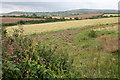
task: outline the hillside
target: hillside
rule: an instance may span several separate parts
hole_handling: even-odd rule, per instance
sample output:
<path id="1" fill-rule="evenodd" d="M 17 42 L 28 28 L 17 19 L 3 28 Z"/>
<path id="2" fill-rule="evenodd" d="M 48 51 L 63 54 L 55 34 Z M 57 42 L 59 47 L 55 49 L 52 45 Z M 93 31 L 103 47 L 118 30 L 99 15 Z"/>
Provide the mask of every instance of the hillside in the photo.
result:
<path id="1" fill-rule="evenodd" d="M 74 10 L 61 11 L 55 12 L 21 12 L 15 11 L 17 12 L 12 12 L 4 14 L 2 15 L 6 15 L 19 14 L 29 14 L 27 15 L 35 13 L 36 14 L 39 16 L 68 16 L 78 14 L 82 14 L 95 13 L 117 13 L 118 11 L 117 10 L 105 9 L 76 9 Z"/>

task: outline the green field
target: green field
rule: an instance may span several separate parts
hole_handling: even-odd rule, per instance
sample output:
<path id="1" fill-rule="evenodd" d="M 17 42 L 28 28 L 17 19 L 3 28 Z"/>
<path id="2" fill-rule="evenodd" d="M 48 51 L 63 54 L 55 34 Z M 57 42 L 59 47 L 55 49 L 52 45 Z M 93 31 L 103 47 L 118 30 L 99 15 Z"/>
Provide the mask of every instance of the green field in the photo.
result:
<path id="1" fill-rule="evenodd" d="M 9 33 L 7 34 L 11 34 L 12 36 L 6 35 L 5 33 L 3 48 L 5 47 L 3 58 L 3 64 L 5 67 L 3 68 L 4 72 L 4 76 L 8 79 L 9 75 L 15 78 L 16 77 L 20 77 L 24 79 L 28 79 L 36 77 L 37 78 L 50 78 L 48 79 L 55 78 L 107 78 L 118 78 L 118 42 L 118 18 L 100 18 L 102 19 L 97 19 L 77 20 L 71 21 L 57 22 L 38 24 L 27 25 L 8 27 L 6 28 Z M 21 30 L 23 29 L 24 33 L 19 33 L 19 31 L 14 32 L 13 35 L 11 33 L 12 29 L 13 28 L 18 29 L 22 26 Z M 24 75 L 28 75 L 25 78 Z M 10 66 L 8 67 L 6 69 L 6 66 Z M 6 45 L 6 44 L 10 44 L 11 45 Z"/>
<path id="2" fill-rule="evenodd" d="M 59 45 L 59 49 L 60 49 L 66 53 L 68 53 L 71 58 L 74 58 L 74 60 L 73 64 L 71 64 L 73 71 L 74 71 L 79 74 L 75 76 L 79 77 L 83 77 L 82 78 L 86 77 L 91 78 L 114 78 L 118 77 L 118 60 L 117 62 L 118 56 L 118 51 L 117 53 L 118 48 L 118 44 L 116 43 L 118 40 L 117 36 L 118 32 L 118 25 L 116 24 L 112 24 L 108 25 L 94 26 L 91 26 L 91 28 L 88 27 L 84 28 L 80 28 L 67 30 L 55 32 L 49 34 L 43 35 L 40 36 L 36 35 L 37 36 L 35 40 L 39 40 L 43 43 L 49 44 L 49 46 L 55 45 Z"/>

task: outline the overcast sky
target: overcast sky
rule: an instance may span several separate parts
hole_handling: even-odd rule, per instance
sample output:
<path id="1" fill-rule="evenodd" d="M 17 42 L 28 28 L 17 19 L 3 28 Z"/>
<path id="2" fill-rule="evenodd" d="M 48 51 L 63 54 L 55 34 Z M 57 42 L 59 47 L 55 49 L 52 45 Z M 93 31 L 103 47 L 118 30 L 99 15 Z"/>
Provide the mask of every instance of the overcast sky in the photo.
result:
<path id="1" fill-rule="evenodd" d="M 62 11 L 76 9 L 118 9 L 118 1 L 120 0 L 29 0 L 29 3 L 28 0 L 5 0 L 3 1 L 2 2 L 2 8 L 0 8 L 0 13 L 3 13 L 15 11 L 22 11 L 37 12 L 47 12 Z"/>

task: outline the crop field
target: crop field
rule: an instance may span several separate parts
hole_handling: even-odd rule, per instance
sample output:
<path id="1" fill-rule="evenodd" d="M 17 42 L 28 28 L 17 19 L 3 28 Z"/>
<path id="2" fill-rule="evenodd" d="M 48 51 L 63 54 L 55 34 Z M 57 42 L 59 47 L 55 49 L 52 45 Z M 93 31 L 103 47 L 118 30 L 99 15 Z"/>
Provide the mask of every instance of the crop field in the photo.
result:
<path id="1" fill-rule="evenodd" d="M 22 18 L 10 17 L 2 17 L 2 23 L 15 23 L 21 20 L 25 21 L 38 20 L 43 20 L 41 19 L 28 18 Z"/>
<path id="2" fill-rule="evenodd" d="M 102 16 L 118 16 L 118 14 L 105 14 Z"/>
<path id="3" fill-rule="evenodd" d="M 94 19 L 79 20 L 68 21 L 60 22 L 45 23 L 43 24 L 37 24 L 25 25 L 19 26 L 22 27 L 24 29 L 24 33 L 27 35 L 37 33 L 45 32 L 54 31 L 67 29 L 72 28 L 78 28 L 91 25 L 108 24 L 106 23 L 118 23 L 118 18 L 117 17 L 115 18 L 108 18 Z M 10 34 L 12 32 L 14 28 L 16 29 L 20 27 L 18 26 L 11 26 L 13 27 L 8 27 L 6 28 Z"/>
<path id="4" fill-rule="evenodd" d="M 98 16 L 104 15 L 100 13 L 95 13 L 97 14 L 83 14 L 72 16 L 67 17 L 70 18 L 77 18 L 75 17 L 82 18 L 88 18 Z"/>

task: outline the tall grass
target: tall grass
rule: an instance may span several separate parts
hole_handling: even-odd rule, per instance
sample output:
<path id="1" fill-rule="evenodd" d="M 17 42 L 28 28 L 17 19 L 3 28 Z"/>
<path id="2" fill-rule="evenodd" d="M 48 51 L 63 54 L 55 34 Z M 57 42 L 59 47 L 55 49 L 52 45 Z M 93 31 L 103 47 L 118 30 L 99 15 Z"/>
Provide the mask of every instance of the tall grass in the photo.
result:
<path id="1" fill-rule="evenodd" d="M 23 29 L 14 29 L 14 34 L 13 32 L 12 36 L 7 35 L 7 34 L 6 30 L 3 30 L 2 48 L 3 50 L 2 56 L 3 65 L 2 70 L 3 68 L 3 79 L 9 79 L 14 78 L 19 79 L 17 78 L 24 79 L 28 79 L 37 78 L 41 79 L 48 78 L 61 78 L 72 77 L 71 70 L 72 59 L 70 59 L 67 53 L 60 52 L 56 51 L 58 47 L 59 46 L 52 46 L 54 47 L 48 46 L 45 44 L 40 43 L 42 42 L 37 42 L 33 41 L 33 40 L 32 36 L 23 36 Z"/>
<path id="2" fill-rule="evenodd" d="M 2 41 L 3 43 L 3 75 L 4 79 L 13 78 L 11 77 L 18 78 L 26 79 L 35 78 L 41 78 L 39 79 L 48 78 L 98 78 L 118 78 L 118 43 L 117 45 L 118 39 L 116 31 L 113 31 L 114 28 L 113 25 L 107 25 L 109 24 L 106 25 L 99 25 L 99 27 L 94 28 L 96 27 L 89 26 L 92 28 L 87 28 L 87 27 L 83 30 L 74 29 L 65 31 L 64 30 L 59 32 L 52 32 L 40 34 L 36 34 L 31 36 L 23 36 L 24 31 L 23 33 L 22 27 L 19 31 L 15 29 L 13 34 L 11 36 L 7 34 L 5 30 L 4 32 L 4 36 Z M 102 27 L 102 28 L 107 27 L 111 27 L 110 32 L 109 30 L 99 29 L 101 30 L 98 29 Z M 75 59 L 70 59 L 73 58 Z"/>

